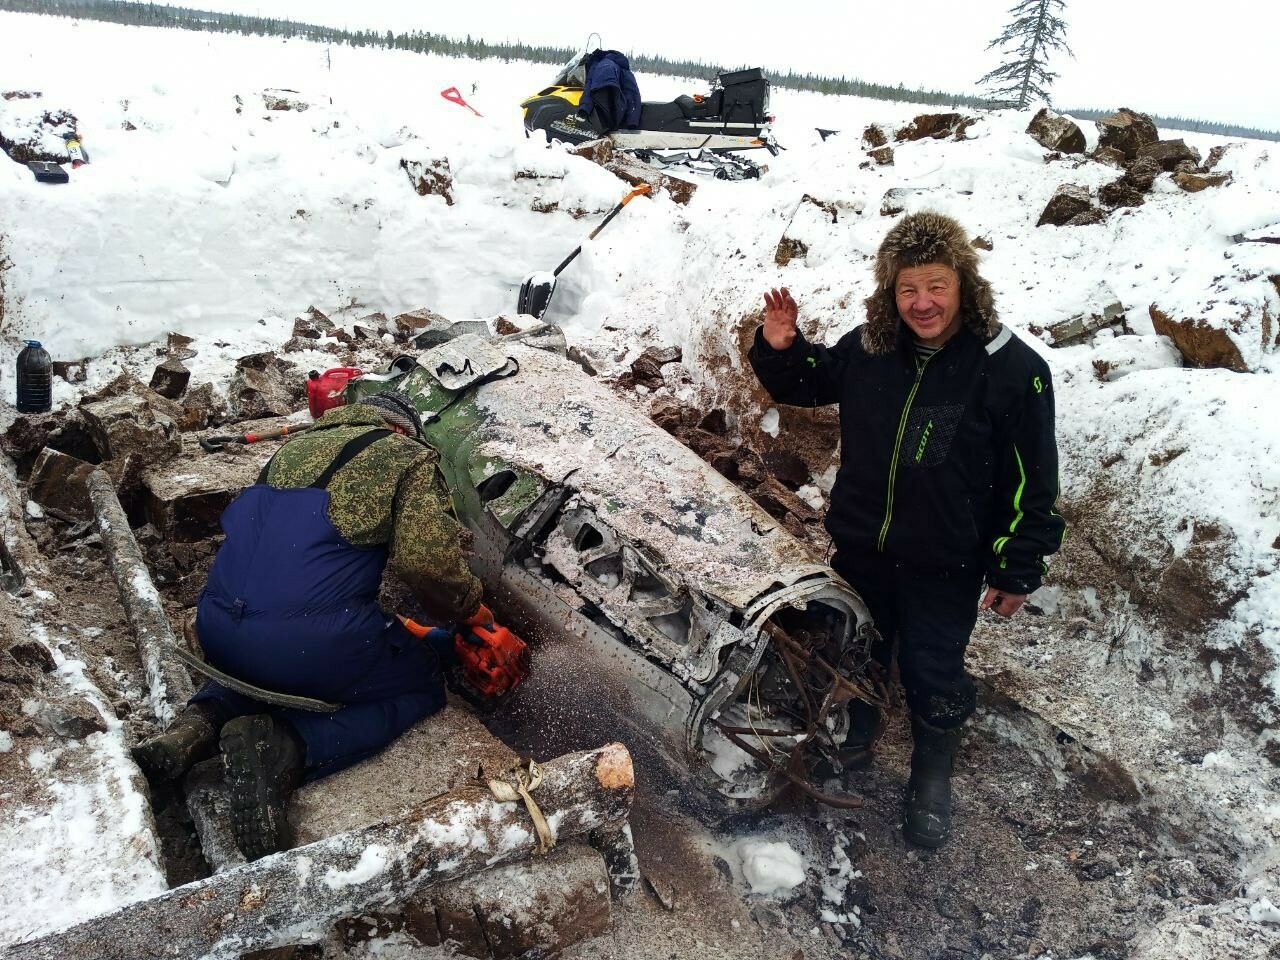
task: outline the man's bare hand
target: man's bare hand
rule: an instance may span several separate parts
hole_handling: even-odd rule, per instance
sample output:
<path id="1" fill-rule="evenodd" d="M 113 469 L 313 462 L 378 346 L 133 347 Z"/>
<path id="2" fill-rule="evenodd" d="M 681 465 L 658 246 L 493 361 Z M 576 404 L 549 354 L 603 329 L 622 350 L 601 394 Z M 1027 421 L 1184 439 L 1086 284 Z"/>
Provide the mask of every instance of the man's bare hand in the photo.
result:
<path id="1" fill-rule="evenodd" d="M 988 587 L 985 594 L 980 603 L 981 609 L 988 609 L 1007 619 L 1011 617 L 1020 609 L 1027 599 L 1027 595 L 1021 595 L 1004 592 L 992 587 Z"/>
<path id="2" fill-rule="evenodd" d="M 763 295 L 766 303 L 763 337 L 772 348 L 779 351 L 790 348 L 798 333 L 797 326 L 798 308 L 788 289 L 784 287 L 780 289 L 773 289 Z"/>

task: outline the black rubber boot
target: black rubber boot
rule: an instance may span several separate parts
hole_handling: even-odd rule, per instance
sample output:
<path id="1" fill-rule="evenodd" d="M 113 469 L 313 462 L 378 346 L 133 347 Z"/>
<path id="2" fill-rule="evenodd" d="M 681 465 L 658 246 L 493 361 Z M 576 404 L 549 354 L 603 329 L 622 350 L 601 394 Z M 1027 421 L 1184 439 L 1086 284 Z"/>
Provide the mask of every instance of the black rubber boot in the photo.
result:
<path id="1" fill-rule="evenodd" d="M 195 764 L 213 756 L 217 749 L 219 716 L 213 705 L 204 700 L 186 705 L 172 723 L 164 732 L 145 741 L 133 748 L 132 755 L 148 779 L 155 781 L 178 780 Z"/>
<path id="2" fill-rule="evenodd" d="M 849 702 L 850 730 L 838 754 L 845 771 L 854 771 L 867 769 L 872 765 L 874 758 L 874 747 L 882 732 L 882 720 L 880 707 L 855 698 Z"/>
<path id="3" fill-rule="evenodd" d="M 916 715 L 912 720 L 914 746 L 911 761 L 911 773 L 907 791 L 907 803 L 904 821 L 904 834 L 909 843 L 930 849 L 941 847 L 950 836 L 952 799 L 950 782 L 955 754 L 960 738 L 960 728 L 945 730 L 932 726 Z"/>
<path id="4" fill-rule="evenodd" d="M 221 746 L 233 833 L 240 849 L 249 860 L 255 860 L 287 848 L 291 841 L 285 806 L 292 793 L 302 781 L 304 768 L 304 749 L 296 733 L 286 721 L 264 714 L 239 717 L 228 722 L 222 729 Z"/>
<path id="5" fill-rule="evenodd" d="M 879 707 L 860 700 L 850 700 L 848 709 L 850 725 L 846 738 L 839 748 L 834 761 L 824 753 L 815 762 L 812 773 L 817 779 L 824 780 L 853 771 L 865 770 L 870 767 L 874 759 L 874 747 L 882 732 L 881 711 Z"/>

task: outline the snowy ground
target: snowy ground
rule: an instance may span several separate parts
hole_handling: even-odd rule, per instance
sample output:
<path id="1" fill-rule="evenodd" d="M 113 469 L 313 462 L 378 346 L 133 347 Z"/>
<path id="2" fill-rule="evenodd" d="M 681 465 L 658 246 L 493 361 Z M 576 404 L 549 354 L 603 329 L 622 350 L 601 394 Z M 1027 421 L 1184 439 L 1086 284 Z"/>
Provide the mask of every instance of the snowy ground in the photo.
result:
<path id="1" fill-rule="evenodd" d="M 1280 701 L 1280 428 L 1270 412 L 1279 377 L 1280 267 L 1273 245 L 1231 242 L 1233 236 L 1280 223 L 1280 160 L 1273 144 L 1239 142 L 1218 166 L 1235 174 L 1230 185 L 1187 195 L 1162 176 L 1145 205 L 1084 228 L 1034 227 L 1044 203 L 1063 181 L 1097 187 L 1118 173 L 1097 163 L 1046 162 L 1019 112 L 984 116 L 965 140 L 900 144 L 893 167 L 865 167 L 860 132 L 871 121 L 895 127 L 919 112 L 911 106 L 774 90 L 771 103 L 783 151 L 760 182 L 703 182 L 687 208 L 662 197 L 633 203 L 563 275 L 550 315 L 605 374 L 624 368 L 647 345 L 681 345 L 687 372 L 680 399 L 737 413 L 745 440 L 769 443 L 758 427 L 775 421 L 742 372 L 741 337 L 755 325 L 761 290 L 786 283 L 799 300 L 806 332 L 831 340 L 857 323 L 875 249 L 894 219 L 877 213 L 886 189 L 910 187 L 906 209 L 940 208 L 992 242 L 981 267 L 996 289 L 1002 318 L 1049 359 L 1056 383 L 1068 547 L 1036 602 L 1043 616 L 979 628 L 972 665 L 990 687 L 990 701 L 969 746 L 985 758 L 1016 750 L 1031 758 L 1027 782 L 1066 783 L 1106 761 L 1131 780 L 1138 797 L 1085 798 L 1126 823 L 1148 817 L 1146 844 L 1208 876 L 1203 857 L 1221 858 L 1227 872 L 1123 949 L 1135 958 L 1236 956 L 1206 940 L 1205 910 L 1275 945 L 1280 810 L 1273 733 Z M 294 42 L 149 30 L 0 13 L 0 91 L 41 91 L 40 99 L 0 100 L 0 132 L 12 137 L 46 110 L 70 110 L 90 161 L 61 186 L 37 185 L 26 168 L 0 159 L 0 370 L 11 371 L 23 337 L 41 338 L 58 360 L 92 357 L 87 384 L 54 383 L 58 404 L 109 380 L 122 363 L 146 376 L 155 354 L 125 350 L 176 331 L 198 338 L 192 381 L 226 381 L 236 357 L 286 341 L 294 318 L 313 304 L 340 322 L 424 306 L 456 319 L 511 313 L 524 275 L 553 267 L 627 189 L 600 167 L 523 138 L 517 102 L 551 80 L 548 67 L 332 48 Z M 47 796 L 6 803 L 0 891 L 1 916 L 26 915 L 31 889 L 47 890 L 45 866 L 92 879 L 103 899 L 60 894 L 61 911 L 0 926 L 0 943 L 51 927 L 155 886 L 154 857 L 146 824 L 121 825 L 137 838 L 130 866 L 104 860 L 111 838 L 88 839 L 69 816 L 91 805 L 96 787 L 68 788 L 53 753 L 12 747 L 0 753 L 0 768 L 22 761 L 42 779 Z M 1187 369 L 1147 316 L 1151 304 L 1171 315 L 1226 327 L 1251 372 Z M 798 862 L 772 844 L 787 839 L 775 831 L 729 857 L 738 899 L 807 870 L 810 885 L 838 858 L 829 842 Z M 1029 332 L 1082 312 L 1103 282 L 1124 305 L 1133 334 L 1052 350 Z M 448 158 L 456 202 L 412 192 L 400 160 Z M 100 738 L 99 787 L 122 775 L 122 730 L 112 723 Z M 646 100 L 701 90 L 699 82 L 640 76 Z M 780 268 L 773 253 L 784 231 L 806 242 L 808 255 Z M 266 111 L 262 92 L 285 88 L 307 111 Z M 837 224 L 811 219 L 805 193 L 840 209 Z M 439 90 L 457 85 L 483 118 L 442 100 Z M 0 427 L 12 421 L 12 374 L 4 374 Z M 73 655 L 59 655 L 58 677 L 78 683 Z M 801 451 L 821 478 L 830 449 Z M 68 812 L 65 831 L 39 830 L 60 808 Z M 867 849 L 854 869 L 891 869 Z M 981 767 L 961 782 L 974 796 L 984 788 Z M 988 811 L 961 799 L 961 814 L 979 822 Z M 892 807 L 893 752 L 880 799 Z M 1226 140 L 1186 135 L 1203 152 Z M 821 836 L 853 836 L 857 818 Z M 823 143 L 815 126 L 843 131 Z"/>

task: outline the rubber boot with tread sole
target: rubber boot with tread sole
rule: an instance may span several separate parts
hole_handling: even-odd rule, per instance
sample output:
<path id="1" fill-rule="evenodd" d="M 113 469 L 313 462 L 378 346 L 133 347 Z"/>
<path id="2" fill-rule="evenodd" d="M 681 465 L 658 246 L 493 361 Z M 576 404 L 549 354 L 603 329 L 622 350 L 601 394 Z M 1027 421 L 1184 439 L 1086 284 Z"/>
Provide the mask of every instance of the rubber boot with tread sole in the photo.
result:
<path id="1" fill-rule="evenodd" d="M 289 848 L 291 836 L 286 814 L 286 805 L 292 793 L 301 782 L 304 768 L 304 752 L 296 734 L 286 722 L 266 714 L 238 717 L 224 725 L 221 737 L 221 747 L 233 834 L 242 852 L 251 861 Z"/>
<path id="2" fill-rule="evenodd" d="M 918 716 L 912 718 L 913 748 L 904 822 L 904 837 L 913 845 L 933 849 L 941 847 L 949 839 L 952 823 L 952 807 L 951 778 L 956 750 L 960 737 L 959 727 L 945 730 L 932 726 Z"/>
<path id="3" fill-rule="evenodd" d="M 132 755 L 148 779 L 155 781 L 179 780 L 194 764 L 214 756 L 217 750 L 219 718 L 212 705 L 200 701 L 186 705 L 172 723 L 163 733 L 150 738 L 133 748 Z"/>

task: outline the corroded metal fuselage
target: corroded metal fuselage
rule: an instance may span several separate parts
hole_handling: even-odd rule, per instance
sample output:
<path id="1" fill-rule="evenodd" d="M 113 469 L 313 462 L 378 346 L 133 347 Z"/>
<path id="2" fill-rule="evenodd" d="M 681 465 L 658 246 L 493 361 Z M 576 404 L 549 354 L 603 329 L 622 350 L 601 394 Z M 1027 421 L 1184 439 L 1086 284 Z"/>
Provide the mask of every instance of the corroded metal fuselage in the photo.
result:
<path id="1" fill-rule="evenodd" d="M 700 780 L 731 797 L 766 797 L 804 773 L 793 754 L 833 753 L 846 732 L 845 702 L 852 696 L 875 697 L 866 652 L 873 632 L 867 608 L 855 592 L 746 495 L 626 401 L 560 354 L 529 345 L 529 339 L 556 344 L 558 331 L 544 327 L 539 337 L 489 339 L 471 333 L 447 339 L 417 357 L 418 365 L 392 381 L 356 381 L 348 388 L 351 400 L 392 385 L 410 395 L 423 414 L 427 439 L 437 448 L 458 516 L 474 535 L 477 573 L 512 620 L 545 642 L 572 637 L 584 642 L 599 666 L 630 690 L 631 719 L 673 746 Z"/>

